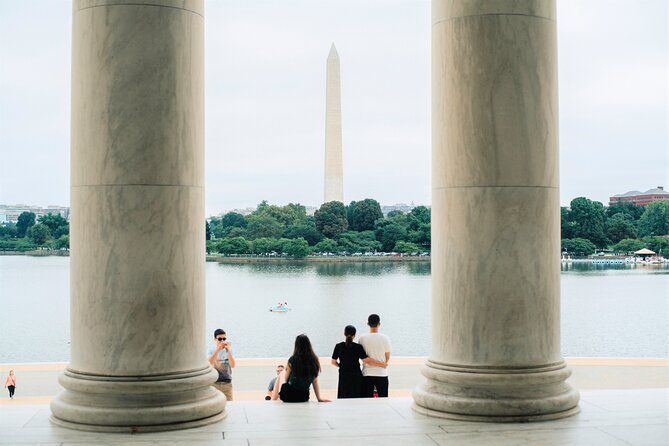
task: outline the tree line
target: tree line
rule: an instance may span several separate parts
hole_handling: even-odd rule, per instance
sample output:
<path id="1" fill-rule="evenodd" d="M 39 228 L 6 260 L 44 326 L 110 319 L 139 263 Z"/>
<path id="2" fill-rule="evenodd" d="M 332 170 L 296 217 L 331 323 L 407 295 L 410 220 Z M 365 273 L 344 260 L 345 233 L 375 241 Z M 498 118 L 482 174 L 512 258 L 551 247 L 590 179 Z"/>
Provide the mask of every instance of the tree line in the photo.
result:
<path id="1" fill-rule="evenodd" d="M 418 253 L 430 250 L 431 213 L 429 208 L 422 206 L 415 207 L 410 212 L 392 211 L 384 218 L 379 202 L 373 199 L 366 199 L 352 202 L 348 205 L 336 201 L 325 203 L 310 217 L 303 205 L 291 203 L 285 206 L 272 205 L 265 201 L 261 202 L 253 213 L 246 216 L 231 211 L 219 218 L 211 218 L 206 224 L 208 252 L 225 254 L 284 255 L 299 258 L 315 253 L 358 253 L 381 252 Z"/>
<path id="2" fill-rule="evenodd" d="M 231 212 L 205 222 L 207 252 L 225 254 L 283 255 L 300 258 L 313 253 L 349 253 L 388 252 L 413 253 L 430 251 L 431 210 L 424 206 L 415 207 L 409 212 L 393 211 L 384 217 L 379 203 L 372 198 L 353 202 L 348 205 L 336 201 L 323 204 L 312 216 L 307 215 L 305 207 L 299 204 L 273 205 L 263 200 L 249 216 Z M 656 201 L 645 206 L 638 206 L 630 202 L 623 202 L 607 206 L 584 197 L 571 200 L 570 207 L 561 207 L 561 228 L 562 250 L 570 255 L 583 256 L 592 254 L 597 250 L 609 250 L 617 253 L 628 254 L 644 247 L 665 255 L 669 252 L 669 200 Z M 69 249 L 69 222 L 58 214 L 48 214 L 37 218 L 33 212 L 23 212 L 16 223 L 4 223 L 0 225 L 0 250 Z"/>
<path id="3" fill-rule="evenodd" d="M 579 197 L 571 201 L 570 206 L 561 208 L 561 227 L 562 249 L 572 255 L 581 256 L 592 254 L 597 250 L 607 250 L 626 255 L 643 248 L 647 248 L 657 253 L 666 255 L 669 250 L 669 200 L 656 201 L 644 206 L 638 206 L 630 202 L 620 202 L 606 207 L 601 202 L 593 201 L 584 197 Z"/>
<path id="4" fill-rule="evenodd" d="M 59 214 L 46 214 L 36 219 L 36 213 L 26 211 L 21 213 L 18 218 L 16 223 L 7 223 L 0 225 L 0 250 L 21 251 L 28 251 L 42 248 L 53 249 L 69 249 L 69 222 Z"/>

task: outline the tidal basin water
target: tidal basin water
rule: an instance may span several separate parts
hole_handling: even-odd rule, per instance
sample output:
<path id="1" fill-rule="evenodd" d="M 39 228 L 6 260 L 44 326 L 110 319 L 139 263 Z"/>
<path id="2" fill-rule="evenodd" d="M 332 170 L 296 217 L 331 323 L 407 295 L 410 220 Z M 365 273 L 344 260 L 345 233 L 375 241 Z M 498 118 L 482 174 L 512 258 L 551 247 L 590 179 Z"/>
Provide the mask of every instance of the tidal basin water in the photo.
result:
<path id="1" fill-rule="evenodd" d="M 394 355 L 411 356 L 429 355 L 431 330 L 430 326 L 431 280 L 429 262 L 414 263 L 320 263 L 206 264 L 206 288 L 207 298 L 206 339 L 210 339 L 214 329 L 220 327 L 226 330 L 238 357 L 288 357 L 296 334 L 308 333 L 319 356 L 331 355 L 334 344 L 341 340 L 344 325 L 354 324 L 360 333 L 366 331 L 366 316 L 373 311 L 381 315 L 382 331 L 391 337 Z M 562 335 L 563 356 L 669 357 L 669 266 L 600 266 L 573 264 L 563 268 L 561 275 Z M 0 256 L 0 363 L 35 362 L 69 361 L 69 257 Z M 267 310 L 280 301 L 288 303 L 292 310 L 282 314 L 272 313 Z"/>

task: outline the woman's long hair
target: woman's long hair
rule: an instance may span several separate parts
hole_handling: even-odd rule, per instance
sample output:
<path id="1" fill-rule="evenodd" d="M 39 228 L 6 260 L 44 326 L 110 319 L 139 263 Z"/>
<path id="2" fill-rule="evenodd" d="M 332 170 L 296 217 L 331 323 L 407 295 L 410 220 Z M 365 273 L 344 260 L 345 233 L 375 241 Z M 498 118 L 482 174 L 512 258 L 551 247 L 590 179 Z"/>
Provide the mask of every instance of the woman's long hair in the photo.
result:
<path id="1" fill-rule="evenodd" d="M 301 334 L 296 337 L 294 351 L 291 360 L 291 373 L 295 375 L 296 377 L 305 379 L 317 377 L 321 371 L 320 362 L 312 347 L 310 340 L 305 334 Z"/>
<path id="2" fill-rule="evenodd" d="M 355 327 L 351 325 L 347 325 L 345 328 L 344 333 L 346 339 L 345 340 L 345 344 L 347 348 L 351 347 L 353 343 L 353 338 L 355 337 L 356 333 L 356 329 Z"/>

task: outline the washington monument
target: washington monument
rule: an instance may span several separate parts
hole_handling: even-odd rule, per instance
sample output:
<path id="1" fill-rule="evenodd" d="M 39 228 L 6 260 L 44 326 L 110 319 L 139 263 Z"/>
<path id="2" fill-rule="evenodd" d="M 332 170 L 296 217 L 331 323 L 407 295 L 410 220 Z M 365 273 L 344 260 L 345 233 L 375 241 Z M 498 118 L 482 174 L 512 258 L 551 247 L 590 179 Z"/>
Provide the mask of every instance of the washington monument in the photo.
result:
<path id="1" fill-rule="evenodd" d="M 340 78 L 340 63 L 337 51 L 333 42 L 327 60 L 326 91 L 325 156 L 324 189 L 324 202 L 337 201 L 344 203 L 343 192 L 342 134 L 341 125 L 341 101 Z"/>

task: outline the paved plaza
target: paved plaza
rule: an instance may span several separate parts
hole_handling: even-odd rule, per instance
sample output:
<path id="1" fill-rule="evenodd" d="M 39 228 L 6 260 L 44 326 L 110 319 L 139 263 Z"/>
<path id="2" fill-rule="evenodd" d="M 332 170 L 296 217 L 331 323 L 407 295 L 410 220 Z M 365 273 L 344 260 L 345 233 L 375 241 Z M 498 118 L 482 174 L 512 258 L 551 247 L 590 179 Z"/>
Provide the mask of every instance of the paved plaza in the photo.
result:
<path id="1" fill-rule="evenodd" d="M 573 358 L 567 360 L 574 372 L 569 382 L 581 391 L 580 414 L 561 420 L 531 423 L 474 423 L 427 417 L 412 411 L 411 388 L 420 381 L 420 367 L 426 358 L 394 358 L 390 378 L 395 387 L 389 399 L 342 400 L 329 403 L 288 404 L 262 401 L 262 384 L 268 380 L 278 359 L 239 360 L 240 364 L 235 370 L 236 400 L 226 405 L 227 419 L 208 426 L 172 432 L 127 434 L 101 434 L 69 430 L 50 424 L 48 401 L 59 388 L 55 380 L 65 364 L 35 364 L 13 365 L 20 380 L 16 399 L 10 402 L 4 394 L 0 402 L 0 445 L 176 445 L 341 445 L 580 445 L 669 445 L 669 359 L 651 359 Z M 336 373 L 332 367 L 325 366 L 321 380 L 325 395 L 333 398 L 336 386 Z M 11 365 L 0 365 L 3 373 Z"/>

